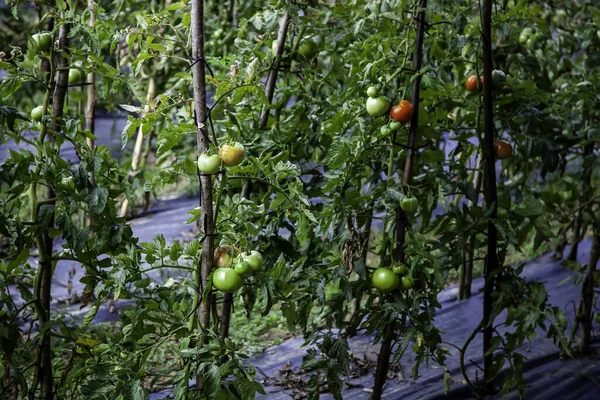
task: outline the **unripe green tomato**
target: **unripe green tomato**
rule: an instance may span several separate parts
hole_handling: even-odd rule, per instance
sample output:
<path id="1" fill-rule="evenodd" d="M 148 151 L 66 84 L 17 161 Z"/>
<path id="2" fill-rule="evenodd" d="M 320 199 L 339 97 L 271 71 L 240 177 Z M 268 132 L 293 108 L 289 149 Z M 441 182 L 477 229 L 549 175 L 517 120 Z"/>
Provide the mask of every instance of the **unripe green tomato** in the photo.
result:
<path id="1" fill-rule="evenodd" d="M 69 71 L 68 84 L 74 84 L 81 83 L 85 80 L 85 76 L 82 70 L 76 68 L 74 69 L 70 69 Z"/>
<path id="2" fill-rule="evenodd" d="M 391 131 L 398 131 L 400 129 L 401 125 L 402 124 L 398 121 L 391 121 L 389 125 Z"/>
<path id="3" fill-rule="evenodd" d="M 298 49 L 298 53 L 309 60 L 313 58 L 318 55 L 319 51 L 319 47 L 317 42 L 313 38 L 303 40 L 301 44 Z"/>
<path id="4" fill-rule="evenodd" d="M 378 97 L 369 97 L 366 102 L 366 109 L 368 114 L 374 117 L 378 117 L 386 114 L 391 106 L 390 101 L 386 97 L 380 96 Z"/>
<path id="5" fill-rule="evenodd" d="M 374 286 L 379 290 L 385 293 L 389 293 L 396 289 L 400 283 L 398 276 L 391 270 L 387 268 L 379 268 L 373 272 L 371 279 Z"/>
<path id="6" fill-rule="evenodd" d="M 408 274 L 409 273 L 409 269 L 403 264 L 395 264 L 392 266 L 392 270 L 395 274 L 403 276 Z"/>
<path id="7" fill-rule="evenodd" d="M 372 98 L 377 97 L 378 93 L 377 94 L 377 90 L 375 86 L 369 86 L 366 92 L 368 96 Z"/>
<path id="8" fill-rule="evenodd" d="M 418 201 L 416 197 L 410 196 L 406 196 L 400 201 L 400 206 L 403 211 L 408 214 L 413 214 L 417 211 L 418 207 Z"/>
<path id="9" fill-rule="evenodd" d="M 252 272 L 258 272 L 263 269 L 264 263 L 263 257 L 260 252 L 253 250 L 252 252 L 244 254 L 242 258 L 243 258 L 244 261 L 248 263 Z"/>
<path id="10" fill-rule="evenodd" d="M 401 289 L 406 290 L 411 289 L 413 288 L 415 284 L 415 280 L 409 275 L 404 275 L 406 276 L 402 276 L 400 280 L 400 285 Z"/>
<path id="11" fill-rule="evenodd" d="M 532 36 L 533 32 L 531 28 L 524 28 L 521 32 L 519 36 L 519 43 L 522 44 L 526 44 L 530 37 Z"/>
<path id="12" fill-rule="evenodd" d="M 242 287 L 243 283 L 243 279 L 234 269 L 230 268 L 217 268 L 213 273 L 212 279 L 214 287 L 218 290 L 227 293 L 236 291 Z"/>
<path id="13" fill-rule="evenodd" d="M 249 263 L 245 261 L 240 261 L 235 264 L 234 268 L 235 272 L 242 276 L 250 275 L 253 271 L 252 270 Z"/>
<path id="14" fill-rule="evenodd" d="M 43 106 L 40 105 L 32 109 L 31 113 L 30 117 L 31 116 L 32 121 L 38 122 L 41 121 L 43 114 Z"/>
<path id="15" fill-rule="evenodd" d="M 45 52 L 50 50 L 52 43 L 52 36 L 50 33 L 46 32 L 36 34 L 32 35 L 32 39 L 36 44 L 37 50 L 42 51 L 40 52 Z"/>
<path id="16" fill-rule="evenodd" d="M 389 135 L 390 135 L 391 131 L 389 127 L 384 125 L 380 129 L 381 136 L 385 137 Z"/>
<path id="17" fill-rule="evenodd" d="M 494 85 L 497 85 L 502 83 L 506 81 L 506 74 L 501 70 L 493 70 L 492 73 L 492 81 Z"/>
<path id="18" fill-rule="evenodd" d="M 219 170 L 221 166 L 221 160 L 217 154 L 211 155 L 207 155 L 206 153 L 200 155 L 197 162 L 199 170 L 203 173 L 213 175 L 211 174 L 216 174 Z"/>

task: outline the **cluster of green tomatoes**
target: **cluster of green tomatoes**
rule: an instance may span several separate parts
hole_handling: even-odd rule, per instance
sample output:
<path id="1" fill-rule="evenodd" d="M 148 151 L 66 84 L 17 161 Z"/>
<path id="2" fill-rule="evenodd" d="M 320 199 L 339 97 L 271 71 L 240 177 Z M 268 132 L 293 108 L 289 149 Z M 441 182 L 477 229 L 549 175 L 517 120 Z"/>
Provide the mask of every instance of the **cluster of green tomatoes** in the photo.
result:
<path id="1" fill-rule="evenodd" d="M 231 246 L 222 246 L 215 249 L 214 256 L 214 271 L 212 275 L 212 283 L 214 288 L 222 292 L 227 293 L 235 292 L 241 288 L 245 277 L 252 275 L 261 271 L 264 265 L 264 261 L 260 252 L 254 250 L 249 252 L 246 252 L 236 256 L 235 249 Z"/>
<path id="2" fill-rule="evenodd" d="M 408 268 L 403 264 L 394 264 L 391 269 L 382 267 L 375 270 L 371 276 L 372 283 L 376 288 L 382 292 L 387 293 L 393 292 L 395 290 L 399 287 L 404 290 L 408 290 L 414 288 L 415 282 Z"/>

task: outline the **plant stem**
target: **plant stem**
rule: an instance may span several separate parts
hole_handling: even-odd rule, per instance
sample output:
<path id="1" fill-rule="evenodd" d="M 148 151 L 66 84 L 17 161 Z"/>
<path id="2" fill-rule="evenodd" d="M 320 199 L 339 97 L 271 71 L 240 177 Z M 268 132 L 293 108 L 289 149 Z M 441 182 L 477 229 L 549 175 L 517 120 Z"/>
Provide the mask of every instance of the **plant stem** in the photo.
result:
<path id="1" fill-rule="evenodd" d="M 482 15 L 483 80 L 484 138 L 483 150 L 486 166 L 486 186 L 485 195 L 486 205 L 489 209 L 487 254 L 484 271 L 483 322 L 484 327 L 483 340 L 484 368 L 484 393 L 489 394 L 494 391 L 493 377 L 490 375 L 493 362 L 493 353 L 489 351 L 493 335 L 493 323 L 492 314 L 493 300 L 492 295 L 494 287 L 494 276 L 498 268 L 497 247 L 497 230 L 494 222 L 497 216 L 497 189 L 495 165 L 492 79 L 493 62 L 491 40 L 492 10 L 493 0 L 483 0 Z"/>
<path id="2" fill-rule="evenodd" d="M 594 226 L 594 235 L 592 241 L 590 252 L 589 261 L 587 266 L 586 273 L 582 286 L 582 293 L 577 315 L 577 320 L 581 323 L 582 331 L 582 338 L 579 344 L 577 353 L 580 355 L 586 354 L 592 337 L 592 311 L 594 307 L 594 288 L 596 284 L 595 280 L 596 266 L 600 258 L 600 213 L 598 213 Z"/>
<path id="3" fill-rule="evenodd" d="M 463 262 L 461 266 L 459 280 L 459 287 L 458 300 L 463 300 L 471 297 L 474 250 L 476 238 L 476 234 L 472 232 L 467 239 L 463 255 Z M 482 182 L 482 174 L 480 168 L 476 168 L 474 172 L 473 183 L 477 196 L 472 205 L 476 207 L 478 203 L 479 191 L 480 193 Z M 479 167 L 483 161 L 482 153 L 480 152 L 477 158 L 476 165 Z M 477 116 L 478 116 L 477 121 L 479 127 L 479 117 L 480 113 L 478 107 Z"/>
<path id="4" fill-rule="evenodd" d="M 286 10 L 281 18 L 278 34 L 277 48 L 266 85 L 267 100 L 271 105 L 273 99 L 277 78 L 278 70 L 278 66 L 285 47 L 285 41 L 290 20 L 288 11 Z M 266 106 L 263 106 L 259 120 L 259 125 L 262 129 L 267 126 L 268 118 L 270 113 Z"/>
<path id="5" fill-rule="evenodd" d="M 209 132 L 206 123 L 208 119 L 206 100 L 206 86 L 204 44 L 204 0 L 192 0 L 192 19 L 191 23 L 192 31 L 192 57 L 194 63 L 192 67 L 195 121 L 197 128 L 197 149 L 198 155 L 206 153 L 209 148 Z M 214 234 L 215 236 L 212 194 L 212 177 L 204 175 L 198 171 L 200 186 L 200 199 L 201 215 L 197 222 L 199 230 L 204 236 L 200 269 L 200 291 L 208 286 L 208 281 L 213 266 Z M 210 328 L 210 302 L 201 300 L 198 310 L 198 323 L 204 329 Z M 201 389 L 202 382 L 197 376 L 197 387 Z M 202 343 L 208 342 L 208 337 L 203 334 Z"/>

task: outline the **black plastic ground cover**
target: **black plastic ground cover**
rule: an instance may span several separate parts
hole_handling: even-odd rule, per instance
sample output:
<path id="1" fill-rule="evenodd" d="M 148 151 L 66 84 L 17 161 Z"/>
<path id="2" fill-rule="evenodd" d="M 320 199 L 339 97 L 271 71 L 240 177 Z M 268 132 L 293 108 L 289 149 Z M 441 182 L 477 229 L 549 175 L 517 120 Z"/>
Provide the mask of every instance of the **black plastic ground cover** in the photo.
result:
<path id="1" fill-rule="evenodd" d="M 561 359 L 553 342 L 545 337 L 545 333 L 540 329 L 536 338 L 531 342 L 526 342 L 520 351 L 526 358 L 524 376 L 526 383 L 525 399 L 553 400 L 558 399 L 600 400 L 600 342 L 597 338 L 593 343 L 589 358 L 579 360 L 569 360 Z M 385 386 L 384 399 L 466 399 L 475 398 L 467 386 L 460 371 L 458 350 L 447 346 L 451 354 L 445 364 L 452 376 L 451 389 L 447 396 L 443 392 L 443 370 L 434 363 L 420 369 L 420 377 L 416 380 L 406 378 L 399 381 L 398 376 L 409 376 L 413 361 L 409 351 L 401 360 L 400 367 Z M 291 388 L 289 371 L 300 373 L 302 361 L 309 346 L 303 347 L 303 338 L 295 338 L 250 358 L 248 363 L 254 365 L 258 372 L 257 379 L 263 383 L 267 394 L 256 398 L 265 399 L 283 399 L 302 398 L 303 388 Z M 480 321 L 482 314 L 482 286 L 484 281 L 480 278 L 473 281 L 473 298 L 460 302 L 456 302 L 457 286 L 450 287 L 442 292 L 439 297 L 442 307 L 435 319 L 435 325 L 443 331 L 443 339 L 460 347 Z M 574 274 L 561 266 L 560 261 L 552 260 L 548 254 L 527 263 L 524 274 L 527 279 L 543 282 L 549 294 L 549 303 L 560 307 L 568 314 L 570 330 L 580 295 L 580 287 L 573 284 Z M 373 381 L 372 371 L 353 379 L 345 379 L 342 395 L 343 399 L 368 399 Z M 372 344 L 372 337 L 358 336 L 349 340 L 352 353 L 358 359 L 365 357 L 374 361 L 380 346 Z M 475 382 L 478 366 L 482 365 L 482 337 L 478 334 L 466 352 L 467 371 L 471 380 Z M 585 264 L 590 248 L 590 240 L 581 243 L 579 250 L 580 256 L 579 261 Z M 152 400 L 168 398 L 170 393 L 167 391 L 150 395 Z M 519 394 L 513 389 L 505 398 L 518 400 Z M 321 393 L 321 399 L 332 399 L 331 394 Z M 594 325 L 596 338 L 600 332 L 598 325 Z M 506 316 L 502 313 L 496 322 L 502 322 Z M 498 327 L 499 333 L 505 333 L 505 328 Z M 502 398 L 500 393 L 489 398 Z"/>

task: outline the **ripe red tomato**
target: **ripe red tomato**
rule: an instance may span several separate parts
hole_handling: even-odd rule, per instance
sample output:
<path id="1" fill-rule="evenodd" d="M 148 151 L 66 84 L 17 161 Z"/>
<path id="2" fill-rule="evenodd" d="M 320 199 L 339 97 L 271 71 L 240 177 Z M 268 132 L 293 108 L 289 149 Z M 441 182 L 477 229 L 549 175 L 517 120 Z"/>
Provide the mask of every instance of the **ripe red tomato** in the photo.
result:
<path id="1" fill-rule="evenodd" d="M 480 90 L 483 86 L 483 77 L 480 77 L 479 83 L 480 83 L 478 88 L 477 81 L 477 77 L 476 75 L 473 75 L 469 76 L 466 82 L 466 87 L 469 92 L 476 92 Z"/>
<path id="2" fill-rule="evenodd" d="M 507 158 L 511 156 L 512 154 L 512 145 L 506 141 L 502 140 L 497 140 L 494 144 L 494 150 L 496 158 L 502 160 Z"/>
<path id="3" fill-rule="evenodd" d="M 414 110 L 414 106 L 410 102 L 406 100 L 402 100 L 399 104 L 393 107 L 390 112 L 390 117 L 395 120 L 401 123 L 407 123 L 411 121 Z"/>
<path id="4" fill-rule="evenodd" d="M 215 270 L 212 277 L 213 286 L 218 290 L 224 292 L 234 292 L 241 288 L 243 284 L 243 279 L 234 269 L 230 268 L 220 268 Z"/>
<path id="5" fill-rule="evenodd" d="M 372 276 L 372 282 L 375 287 L 379 290 L 383 292 L 387 293 L 391 292 L 397 288 L 400 282 L 398 276 L 391 270 L 387 268 L 379 268 L 375 270 Z"/>
<path id="6" fill-rule="evenodd" d="M 219 156 L 223 162 L 227 166 L 234 166 L 238 165 L 243 161 L 245 154 L 245 150 L 242 144 L 237 141 L 234 145 L 230 145 L 226 144 L 221 146 L 219 150 Z"/>

